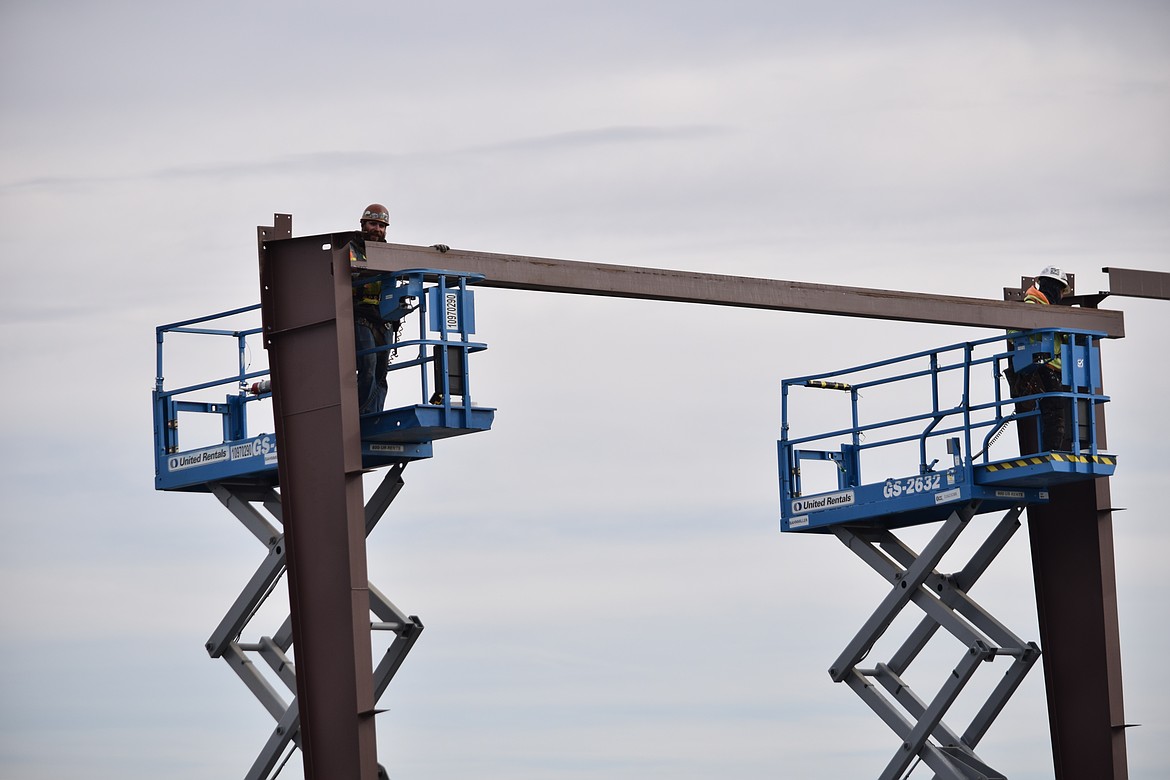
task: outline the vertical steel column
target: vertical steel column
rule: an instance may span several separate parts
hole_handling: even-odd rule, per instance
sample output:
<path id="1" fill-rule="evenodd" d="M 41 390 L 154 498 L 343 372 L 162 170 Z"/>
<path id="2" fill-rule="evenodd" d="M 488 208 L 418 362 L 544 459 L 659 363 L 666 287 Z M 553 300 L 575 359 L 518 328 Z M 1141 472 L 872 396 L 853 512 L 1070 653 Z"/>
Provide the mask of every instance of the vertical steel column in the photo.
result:
<path id="1" fill-rule="evenodd" d="M 1124 780 L 1128 778 L 1112 521 L 1108 478 L 1051 487 L 1051 504 L 1030 506 L 1028 510 L 1029 528 L 1055 769 L 1056 780 Z"/>
<path id="2" fill-rule="evenodd" d="M 1028 506 L 1028 523 L 1056 780 L 1128 780 L 1114 549 L 1109 478 L 1052 486 L 1050 504 Z M 1035 428 L 1026 425 L 1017 428 L 1022 453 L 1039 451 Z M 1096 410 L 1096 442 L 1102 451 L 1107 447 L 1104 409 Z"/>
<path id="3" fill-rule="evenodd" d="M 377 774 L 372 667 L 360 439 L 356 385 L 350 271 L 346 249 L 351 233 L 270 241 L 261 228 L 260 267 L 262 312 L 273 386 L 274 417 L 279 453 L 279 472 L 286 538 L 291 614 L 305 779 L 309 780 L 375 780 Z"/>

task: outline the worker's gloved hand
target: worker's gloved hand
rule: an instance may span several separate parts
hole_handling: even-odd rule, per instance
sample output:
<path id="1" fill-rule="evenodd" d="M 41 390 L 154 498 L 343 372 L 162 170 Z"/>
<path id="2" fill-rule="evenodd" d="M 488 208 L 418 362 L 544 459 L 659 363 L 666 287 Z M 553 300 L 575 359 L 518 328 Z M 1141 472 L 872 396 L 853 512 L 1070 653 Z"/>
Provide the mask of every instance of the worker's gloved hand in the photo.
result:
<path id="1" fill-rule="evenodd" d="M 436 249 L 441 253 L 446 253 L 451 248 L 447 245 L 443 244 L 436 244 L 431 247 Z"/>

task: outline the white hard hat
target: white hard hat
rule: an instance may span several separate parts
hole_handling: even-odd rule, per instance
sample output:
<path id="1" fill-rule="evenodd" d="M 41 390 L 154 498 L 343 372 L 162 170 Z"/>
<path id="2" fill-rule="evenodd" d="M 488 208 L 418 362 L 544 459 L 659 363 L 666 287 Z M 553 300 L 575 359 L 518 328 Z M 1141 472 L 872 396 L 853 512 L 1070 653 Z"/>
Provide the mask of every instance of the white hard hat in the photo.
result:
<path id="1" fill-rule="evenodd" d="M 1047 266 L 1037 275 L 1036 279 L 1045 278 L 1057 281 L 1064 289 L 1068 288 L 1069 284 L 1067 276 L 1063 270 L 1055 266 Z"/>

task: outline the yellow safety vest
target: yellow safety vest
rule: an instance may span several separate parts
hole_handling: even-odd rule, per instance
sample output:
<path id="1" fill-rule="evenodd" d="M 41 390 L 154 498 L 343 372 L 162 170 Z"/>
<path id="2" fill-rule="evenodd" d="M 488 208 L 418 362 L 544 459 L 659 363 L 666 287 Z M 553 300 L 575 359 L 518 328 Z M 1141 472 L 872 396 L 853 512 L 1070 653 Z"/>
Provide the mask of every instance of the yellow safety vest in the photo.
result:
<path id="1" fill-rule="evenodd" d="M 353 305 L 368 305 L 377 306 L 380 300 L 382 284 L 379 280 L 353 287 Z M 351 266 L 354 262 L 364 262 L 365 258 L 364 254 L 360 252 L 352 241 L 349 246 Z"/>
<path id="2" fill-rule="evenodd" d="M 1050 305 L 1050 302 L 1044 294 L 1036 287 L 1032 286 L 1025 292 L 1024 302 L 1031 304 Z M 1054 342 L 1053 358 L 1046 364 L 1058 372 L 1062 370 L 1061 357 L 1061 343 L 1059 337 Z"/>

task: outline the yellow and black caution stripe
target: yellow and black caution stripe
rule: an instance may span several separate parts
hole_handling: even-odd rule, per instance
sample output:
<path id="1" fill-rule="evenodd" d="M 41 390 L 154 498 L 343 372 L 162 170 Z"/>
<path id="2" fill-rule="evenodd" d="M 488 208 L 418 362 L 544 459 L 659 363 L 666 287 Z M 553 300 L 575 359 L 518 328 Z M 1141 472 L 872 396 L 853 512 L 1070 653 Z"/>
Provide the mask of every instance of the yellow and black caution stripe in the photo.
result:
<path id="1" fill-rule="evenodd" d="M 1062 462 L 1083 463 L 1090 463 L 1114 466 L 1116 465 L 1116 457 L 1111 455 L 1075 455 L 1071 453 L 1051 453 L 1051 459 Z"/>
<path id="2" fill-rule="evenodd" d="M 804 386 L 815 388 L 848 391 L 853 390 L 850 384 L 838 382 L 832 382 L 821 380 L 807 380 Z"/>
<path id="3" fill-rule="evenodd" d="M 1094 464 L 1116 466 L 1116 457 L 1112 455 L 1077 455 L 1070 453 L 1050 453 L 1045 455 L 1029 456 L 1014 460 L 986 465 L 987 472 L 1004 471 L 1013 468 L 1041 465 L 1052 461 L 1069 463 Z"/>

